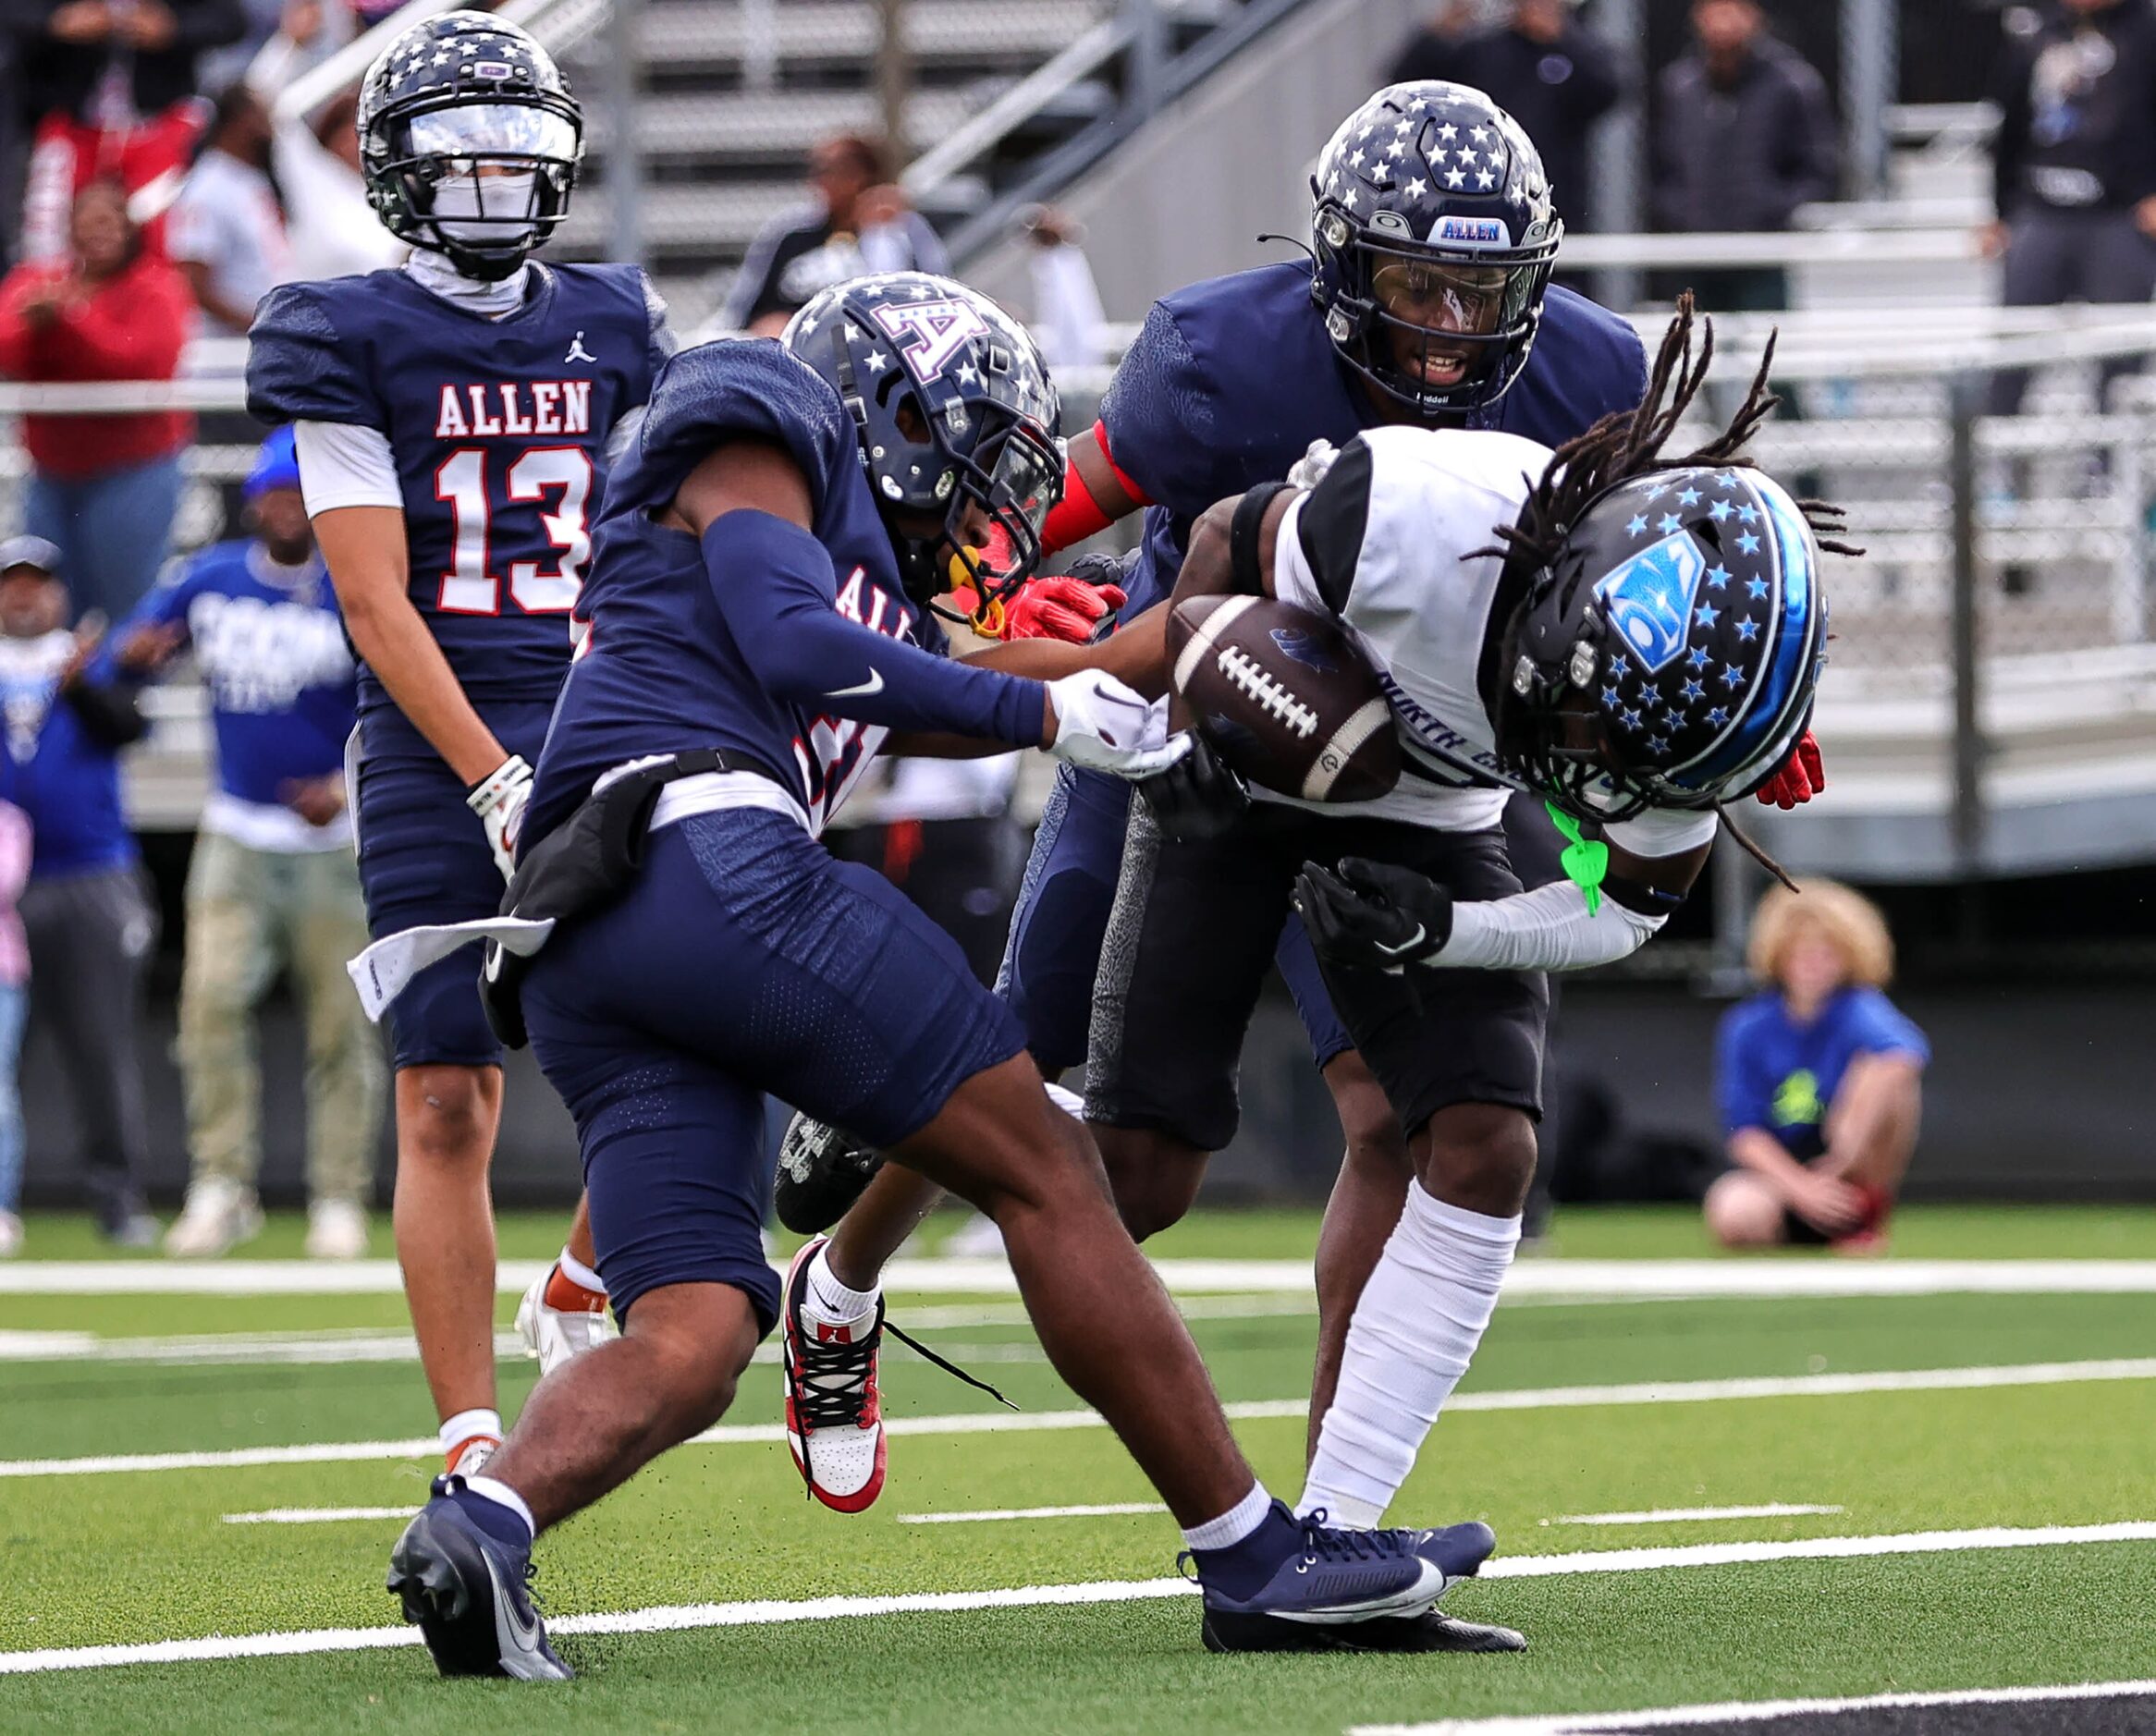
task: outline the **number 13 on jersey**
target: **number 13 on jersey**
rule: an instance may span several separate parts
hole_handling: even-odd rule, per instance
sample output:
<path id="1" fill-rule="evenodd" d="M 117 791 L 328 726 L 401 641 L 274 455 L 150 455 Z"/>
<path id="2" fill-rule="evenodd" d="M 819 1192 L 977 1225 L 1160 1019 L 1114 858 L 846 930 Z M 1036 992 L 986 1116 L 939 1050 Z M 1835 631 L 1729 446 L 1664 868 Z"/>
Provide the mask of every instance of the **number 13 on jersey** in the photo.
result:
<path id="1" fill-rule="evenodd" d="M 510 460 L 502 473 L 506 498 L 498 507 L 489 491 L 489 470 L 505 456 L 478 447 L 460 448 L 443 460 L 435 473 L 435 497 L 451 505 L 455 526 L 451 569 L 442 575 L 437 606 L 447 613 L 500 615 L 501 578 L 494 564 L 498 550 L 552 550 L 550 567 L 540 558 L 510 558 L 508 568 L 508 594 L 521 613 L 567 613 L 576 602 L 591 545 L 586 514 L 594 474 L 590 456 L 579 446 L 529 447 Z"/>

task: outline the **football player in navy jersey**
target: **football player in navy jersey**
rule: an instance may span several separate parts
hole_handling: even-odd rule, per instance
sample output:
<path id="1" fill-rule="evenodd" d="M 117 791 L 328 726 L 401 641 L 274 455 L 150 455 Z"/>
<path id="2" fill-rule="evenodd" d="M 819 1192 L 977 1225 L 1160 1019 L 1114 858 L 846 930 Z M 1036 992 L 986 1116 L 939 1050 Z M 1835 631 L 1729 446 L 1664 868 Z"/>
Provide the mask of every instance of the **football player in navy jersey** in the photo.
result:
<path id="1" fill-rule="evenodd" d="M 876 751 L 969 753 L 1029 745 L 1118 776 L 1164 770 L 1190 745 L 1114 669 L 1161 658 L 1157 630 L 1090 646 L 1026 640 L 954 662 L 929 603 L 964 577 L 991 594 L 1028 570 L 1059 483 L 1055 397 L 1030 337 L 991 303 L 945 278 L 898 273 L 826 290 L 774 340 L 693 348 L 667 365 L 599 528 L 586 638 L 538 767 L 525 849 L 498 937 L 520 936 L 521 966 L 490 950 L 489 1009 L 529 1040 L 579 1124 L 599 1259 L 624 1333 L 545 1378 L 483 1476 L 445 1475 L 394 1549 L 389 1581 L 445 1673 L 565 1678 L 525 1589 L 533 1539 L 719 1417 L 782 1299 L 758 1241 L 765 1091 L 859 1131 L 992 1214 L 1054 1366 L 1117 1430 L 1182 1527 L 1203 1591 L 1205 1639 L 1218 1649 L 1349 1646 L 1366 1620 L 1423 1610 L 1488 1552 L 1488 1528 L 1339 1533 L 1273 1502 L 1239 1455 L 1194 1345 L 1118 1219 L 1083 1127 L 1052 1106 L 1010 1009 L 975 983 L 958 947 L 873 870 L 835 860 L 816 834 Z M 881 1326 L 874 1298 L 864 1312 L 784 1342 L 790 1401 L 814 1412 L 849 1338 Z M 992 529 L 1015 555 L 992 580 L 977 560 Z M 797 1258 L 785 1284 L 798 1313 L 809 1262 Z"/>
<path id="2" fill-rule="evenodd" d="M 613 441 L 643 403 L 669 347 L 662 307 L 639 267 L 542 265 L 529 258 L 563 217 L 582 153 L 582 116 L 564 79 L 544 49 L 512 23 L 461 10 L 411 27 L 366 74 L 357 119 L 369 197 L 386 226 L 416 250 L 404 268 L 276 288 L 263 302 L 251 335 L 250 409 L 265 421 L 294 425 L 306 502 L 361 666 L 354 794 L 361 872 L 374 935 L 491 913 L 501 899 L 538 751 L 571 654 L 571 615 L 583 580 Z M 398 1158 L 393 1218 L 411 1314 L 451 1463 L 499 1438 L 493 1352 L 494 1236 L 486 1178 L 501 1110 L 501 1052 L 484 1021 L 470 968 L 445 960 L 401 996 L 393 1018 Z M 597 1340 L 605 1307 L 581 1216 L 569 1250 L 519 1314 L 544 1363 Z"/>

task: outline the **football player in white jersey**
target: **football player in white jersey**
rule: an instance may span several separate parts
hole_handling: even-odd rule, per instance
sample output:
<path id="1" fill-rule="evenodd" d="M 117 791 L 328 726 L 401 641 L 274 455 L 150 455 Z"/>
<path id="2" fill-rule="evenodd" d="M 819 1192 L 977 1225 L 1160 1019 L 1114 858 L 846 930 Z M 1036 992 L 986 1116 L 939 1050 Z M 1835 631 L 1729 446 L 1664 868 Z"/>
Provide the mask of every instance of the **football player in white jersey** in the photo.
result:
<path id="1" fill-rule="evenodd" d="M 1503 433 L 1378 428 L 1350 441 L 1310 488 L 1278 483 L 1219 504 L 1197 525 L 1176 596 L 1259 592 L 1338 618 L 1381 676 L 1407 765 L 1398 788 L 1372 802 L 1319 806 L 1244 789 L 1210 756 L 1141 787 L 1096 999 L 1085 1107 L 1127 1221 L 1141 1239 L 1182 1216 L 1207 1154 L 1226 1144 L 1236 1125 L 1235 1064 L 1283 913 L 1294 901 L 1310 927 L 1334 1001 L 1407 1129 L 1416 1173 L 1403 1212 L 1355 1307 L 1335 1396 L 1322 1421 L 1302 1506 L 1350 1525 L 1376 1525 L 1480 1339 L 1515 1247 L 1535 1158 L 1547 992 L 1543 972 L 1615 961 L 1660 930 L 1706 861 L 1722 803 L 1760 787 L 1787 762 L 1807 724 L 1827 634 L 1819 533 L 1832 532 L 1831 509 L 1800 504 L 1740 455 L 1771 402 L 1761 375 L 1728 432 L 1682 460 L 1660 454 L 1707 370 L 1693 361 L 1688 308 L 1665 338 L 1639 411 L 1611 418 L 1558 451 Z M 1567 855 L 1568 879 L 1525 893 L 1508 865 L 1498 815 L 1514 789 L 1546 797 L 1561 827 L 1587 834 Z"/>

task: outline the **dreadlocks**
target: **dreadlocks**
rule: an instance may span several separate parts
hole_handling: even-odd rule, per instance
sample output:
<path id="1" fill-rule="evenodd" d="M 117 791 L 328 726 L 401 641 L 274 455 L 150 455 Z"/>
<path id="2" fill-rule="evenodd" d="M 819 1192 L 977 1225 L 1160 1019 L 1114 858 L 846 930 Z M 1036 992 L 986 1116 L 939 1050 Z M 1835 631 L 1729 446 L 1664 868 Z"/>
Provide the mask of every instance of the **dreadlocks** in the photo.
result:
<path id="1" fill-rule="evenodd" d="M 1573 527 L 1588 505 L 1612 487 L 1651 472 L 1686 467 L 1758 468 L 1745 450 L 1759 426 L 1782 401 L 1768 385 L 1779 334 L 1770 334 L 1746 397 L 1721 435 L 1682 458 L 1663 458 L 1662 449 L 1691 406 L 1709 373 L 1714 350 L 1712 319 L 1696 320 L 1693 297 L 1685 291 L 1658 349 L 1640 406 L 1631 411 L 1614 411 L 1556 450 L 1513 524 L 1498 528 L 1501 545 L 1489 551 L 1533 568 L 1555 566 Z M 1823 551 L 1854 556 L 1863 552 L 1836 539 L 1843 530 L 1844 511 L 1823 501 L 1807 499 L 1798 502 Z M 1697 356 L 1694 357 L 1695 323 L 1701 332 Z"/>
<path id="2" fill-rule="evenodd" d="M 1477 553 L 1498 556 L 1548 619 L 1574 621 L 1589 602 L 1579 591 L 1604 577 L 1580 552 L 1581 528 L 1611 493 L 1658 472 L 1689 469 L 1731 471 L 1757 469 L 1746 451 L 1754 434 L 1780 401 L 1769 388 L 1776 345 L 1770 336 L 1744 400 L 1721 434 L 1689 453 L 1672 458 L 1663 453 L 1704 385 L 1714 355 L 1711 321 L 1697 320 L 1692 298 L 1686 294 L 1658 348 L 1640 404 L 1633 411 L 1613 413 L 1555 451 L 1513 523 L 1498 528 L 1499 545 Z M 1524 605 L 1503 654 L 1510 677 L 1497 688 L 1500 740 L 1514 738 L 1514 715 L 1533 715 L 1528 735 L 1540 734 L 1537 750 L 1549 764 L 1564 763 L 1563 777 L 1580 788 L 1598 769 L 1611 770 L 1607 745 L 1600 752 L 1563 740 L 1555 695 L 1586 684 L 1586 675 L 1541 668 L 1519 651 Z M 1825 502 L 1808 499 L 1793 502 L 1820 549 L 1847 556 L 1862 552 L 1841 540 L 1844 514 Z M 1741 829 L 1718 798 L 1709 804 L 1742 847 L 1785 883 L 1788 875 Z M 1651 803 L 1653 797 L 1635 792 L 1635 804 Z"/>

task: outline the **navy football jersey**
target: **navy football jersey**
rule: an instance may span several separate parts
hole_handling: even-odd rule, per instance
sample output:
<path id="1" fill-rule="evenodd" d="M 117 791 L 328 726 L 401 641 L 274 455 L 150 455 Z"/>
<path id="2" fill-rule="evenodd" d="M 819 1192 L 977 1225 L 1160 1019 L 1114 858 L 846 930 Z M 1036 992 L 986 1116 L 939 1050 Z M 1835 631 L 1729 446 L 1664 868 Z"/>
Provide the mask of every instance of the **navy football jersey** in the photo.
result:
<path id="1" fill-rule="evenodd" d="M 1157 301 L 1115 376 L 1099 412 L 1112 460 L 1154 504 L 1145 519 L 1145 557 L 1130 579 L 1126 619 L 1172 590 L 1194 518 L 1218 501 L 1283 475 L 1316 439 L 1341 446 L 1381 420 L 1358 379 L 1341 365 L 1310 296 L 1310 269 L 1304 263 L 1281 263 L 1200 282 Z M 1607 413 L 1635 409 L 1645 392 L 1647 367 L 1643 345 L 1628 323 L 1585 298 L 1553 285 L 1529 361 L 1508 394 L 1463 425 L 1515 434 L 1554 447 L 1586 431 Z"/>
<path id="2" fill-rule="evenodd" d="M 271 424 L 305 421 L 370 426 L 387 437 L 402 490 L 410 567 L 410 593 L 467 696 L 474 701 L 551 701 L 570 660 L 570 614 L 583 580 L 606 478 L 607 440 L 619 421 L 646 401 L 663 357 L 664 329 L 640 267 L 619 265 L 541 266 L 522 308 L 498 320 L 448 302 L 399 269 L 277 287 L 263 300 L 250 335 L 249 410 Z M 378 681 L 361 668 L 361 710 L 389 703 Z"/>
<path id="3" fill-rule="evenodd" d="M 586 796 L 600 774 L 635 758 L 705 746 L 750 756 L 798 801 L 817 830 L 842 801 L 888 733 L 883 727 L 815 713 L 766 692 L 720 611 L 699 538 L 655 521 L 693 467 L 727 438 L 753 438 L 785 446 L 808 480 L 813 506 L 812 532 L 832 556 L 839 612 L 874 630 L 940 655 L 949 643 L 935 617 L 906 599 L 890 542 L 869 490 L 852 425 L 832 387 L 774 339 L 719 341 L 681 351 L 662 370 L 636 439 L 619 467 L 596 533 L 593 574 L 577 612 L 588 623 L 538 766 L 525 840 L 544 835 Z M 723 581 L 756 586 L 763 576 L 751 570 Z"/>

